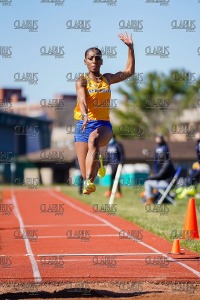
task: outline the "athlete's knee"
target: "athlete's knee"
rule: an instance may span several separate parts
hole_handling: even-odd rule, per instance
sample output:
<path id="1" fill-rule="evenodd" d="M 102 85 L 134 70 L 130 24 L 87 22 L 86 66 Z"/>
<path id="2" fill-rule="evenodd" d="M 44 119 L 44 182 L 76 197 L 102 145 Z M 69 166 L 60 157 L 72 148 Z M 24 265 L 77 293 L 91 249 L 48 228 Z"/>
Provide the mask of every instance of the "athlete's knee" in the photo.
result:
<path id="1" fill-rule="evenodd" d="M 88 144 L 89 147 L 93 147 L 98 148 L 99 146 L 99 139 L 98 135 L 92 135 L 89 137 Z"/>

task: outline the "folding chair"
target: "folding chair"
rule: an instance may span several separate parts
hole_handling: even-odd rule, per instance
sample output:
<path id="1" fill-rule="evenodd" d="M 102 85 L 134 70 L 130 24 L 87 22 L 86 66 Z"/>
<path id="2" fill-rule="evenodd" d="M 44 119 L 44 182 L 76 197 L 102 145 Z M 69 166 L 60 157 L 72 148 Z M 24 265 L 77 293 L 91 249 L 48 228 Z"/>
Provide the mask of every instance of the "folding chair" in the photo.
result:
<path id="1" fill-rule="evenodd" d="M 159 189 L 158 188 L 158 192 L 162 195 L 160 199 L 158 200 L 157 204 L 162 204 L 162 202 L 166 199 L 171 203 L 174 205 L 176 205 L 176 203 L 169 194 L 170 191 L 173 187 L 179 177 L 179 176 L 181 172 L 182 168 L 183 167 L 179 166 L 173 178 L 170 183 L 166 189 L 167 190 Z"/>

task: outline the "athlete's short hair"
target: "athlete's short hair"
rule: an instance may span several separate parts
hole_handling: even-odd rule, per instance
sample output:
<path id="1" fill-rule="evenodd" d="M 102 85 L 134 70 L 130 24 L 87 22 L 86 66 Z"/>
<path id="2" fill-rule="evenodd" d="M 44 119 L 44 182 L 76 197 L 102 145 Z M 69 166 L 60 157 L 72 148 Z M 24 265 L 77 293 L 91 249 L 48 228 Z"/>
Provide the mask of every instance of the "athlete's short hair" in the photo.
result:
<path id="1" fill-rule="evenodd" d="M 102 53 L 100 49 L 96 47 L 92 47 L 88 49 L 85 51 L 85 59 L 86 57 L 88 53 L 88 52 L 93 50 L 94 52 L 94 50 L 97 51 L 101 56 L 102 54 Z"/>

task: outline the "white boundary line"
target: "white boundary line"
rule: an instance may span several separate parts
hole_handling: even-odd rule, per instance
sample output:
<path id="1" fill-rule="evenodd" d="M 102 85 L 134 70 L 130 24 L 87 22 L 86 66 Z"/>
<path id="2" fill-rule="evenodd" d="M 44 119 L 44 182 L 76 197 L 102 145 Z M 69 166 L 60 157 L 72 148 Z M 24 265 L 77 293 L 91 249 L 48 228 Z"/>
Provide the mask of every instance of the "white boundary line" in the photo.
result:
<path id="1" fill-rule="evenodd" d="M 43 239 L 50 238 L 54 239 L 52 238 L 65 238 L 67 240 L 84 240 L 84 236 L 82 239 L 82 237 L 76 238 L 67 238 L 66 235 L 61 235 L 63 236 L 39 236 L 38 239 Z M 93 237 L 116 237 L 119 235 L 115 234 L 106 234 L 108 235 L 104 234 L 105 235 L 101 234 L 103 235 L 90 235 L 88 239 L 92 238 Z"/>
<path id="2" fill-rule="evenodd" d="M 76 205 L 77 204 L 72 203 L 69 201 L 63 196 L 58 195 L 53 192 L 49 191 L 48 190 L 48 194 L 49 194 L 55 198 L 59 199 L 60 201 L 64 202 L 73 208 L 83 213 L 100 221 L 117 231 L 121 231 L 121 229 L 117 227 L 108 221 L 104 219 L 85 210 Z M 139 241 L 133 237 L 129 235 L 126 236 L 129 236 L 132 240 L 136 241 L 145 247 L 155 252 L 154 254 L 157 253 L 162 254 L 171 261 L 175 261 L 176 263 L 180 265 L 184 268 L 188 270 L 200 278 L 200 272 L 192 268 L 181 262 L 178 262 L 164 253 L 163 253 L 159 251 L 153 247 L 143 242 Z"/>
<path id="3" fill-rule="evenodd" d="M 33 273 L 34 281 L 37 282 L 42 282 L 42 279 L 39 270 L 38 265 L 34 257 L 29 240 L 28 239 L 24 239 L 25 244 L 27 252 L 28 255 L 31 263 Z M 22 217 L 20 213 L 14 193 L 12 193 L 12 200 L 14 207 L 15 214 L 19 222 L 21 232 L 23 233 L 25 230 L 25 228 Z"/>
<path id="4" fill-rule="evenodd" d="M 116 258 L 115 256 L 114 260 L 117 261 L 145 261 L 145 258 Z M 76 261 L 81 262 L 91 262 L 91 259 L 81 259 L 81 261 L 78 259 L 62 259 L 63 262 L 78 262 Z M 40 259 L 35 260 L 39 262 L 40 262 Z M 160 265 L 158 264 L 157 264 L 158 266 Z M 61 254 L 60 256 L 62 256 Z M 169 262 L 168 260 L 167 262 Z"/>
<path id="5" fill-rule="evenodd" d="M 45 256 L 131 256 L 148 255 L 146 254 L 151 255 L 151 254 L 156 255 L 160 255 L 163 253 L 159 252 L 161 253 L 73 253 L 69 254 L 69 253 L 64 254 L 66 253 L 58 254 L 39 254 L 35 256 L 39 256 L 37 257 Z"/>
<path id="6" fill-rule="evenodd" d="M 39 228 L 37 227 L 55 227 L 53 228 L 58 227 L 62 227 L 67 226 L 71 227 L 69 226 L 76 227 L 80 227 L 84 226 L 85 228 L 85 226 L 92 227 L 107 227 L 107 225 L 103 224 L 47 224 L 41 225 L 43 224 L 36 225 L 38 224 L 33 225 L 29 224 L 30 225 L 24 225 L 25 229 L 27 227 L 31 227 L 31 228 L 35 227 Z"/>

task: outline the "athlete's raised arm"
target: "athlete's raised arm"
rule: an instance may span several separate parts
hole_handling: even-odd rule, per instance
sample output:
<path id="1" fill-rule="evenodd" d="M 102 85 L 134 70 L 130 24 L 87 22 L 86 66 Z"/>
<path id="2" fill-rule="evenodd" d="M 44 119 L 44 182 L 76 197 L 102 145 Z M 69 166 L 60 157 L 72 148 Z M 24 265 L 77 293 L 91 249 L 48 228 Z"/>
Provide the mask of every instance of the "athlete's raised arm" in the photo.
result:
<path id="1" fill-rule="evenodd" d="M 132 33 L 129 37 L 126 31 L 126 33 L 124 34 L 118 34 L 118 36 L 123 43 L 127 45 L 128 49 L 128 57 L 126 66 L 124 71 L 120 71 L 114 74 L 109 73 L 105 73 L 104 75 L 109 83 L 110 84 L 112 84 L 120 82 L 128 78 L 134 74 L 135 72 L 135 62 L 134 47 L 132 37 Z"/>

